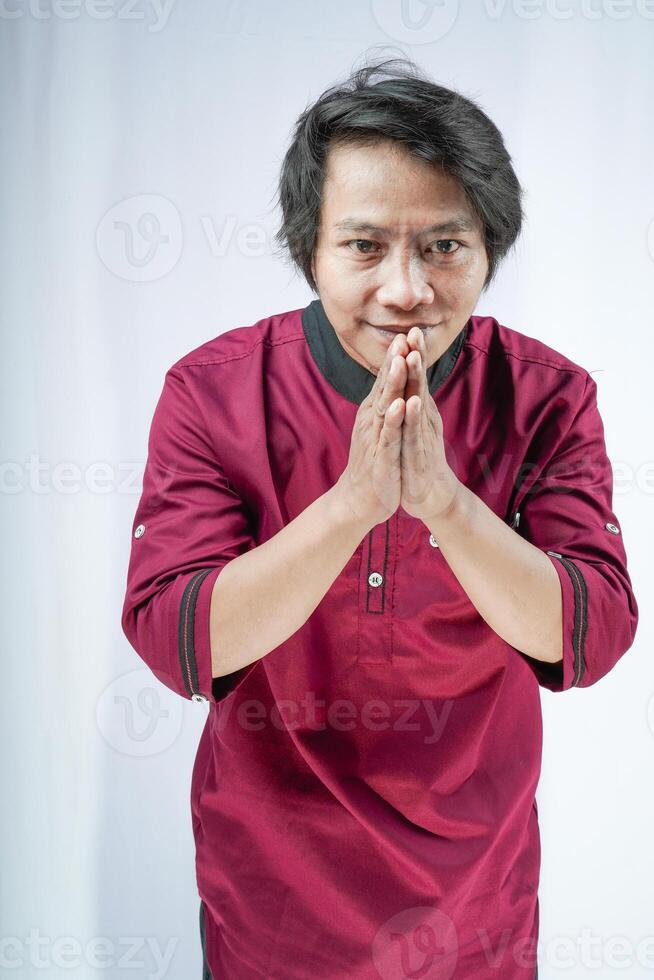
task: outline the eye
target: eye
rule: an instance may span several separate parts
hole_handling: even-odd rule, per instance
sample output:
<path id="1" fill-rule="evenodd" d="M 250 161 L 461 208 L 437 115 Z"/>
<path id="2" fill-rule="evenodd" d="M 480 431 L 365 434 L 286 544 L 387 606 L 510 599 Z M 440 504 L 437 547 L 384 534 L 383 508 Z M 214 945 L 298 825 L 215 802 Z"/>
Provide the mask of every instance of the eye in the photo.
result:
<path id="1" fill-rule="evenodd" d="M 455 250 L 449 249 L 444 252 L 439 252 L 439 254 L 454 254 L 454 251 L 458 251 L 461 247 L 461 243 L 455 240 L 446 239 L 444 240 L 439 240 L 434 243 L 436 246 L 445 245 L 450 245 L 454 244 L 460 246 Z"/>
<path id="2" fill-rule="evenodd" d="M 436 250 L 437 254 L 444 255 L 454 254 L 461 249 L 462 243 L 456 240 L 447 239 L 439 240 L 431 244 L 436 245 Z M 344 245 L 349 248 L 354 245 L 356 253 L 363 256 L 378 254 L 365 246 L 377 246 L 379 244 L 371 240 L 359 239 L 347 241 Z M 446 246 L 446 250 L 442 250 L 439 246 Z M 357 246 L 364 246 L 363 252 Z M 458 246 L 456 249 L 450 246 Z"/>
<path id="3" fill-rule="evenodd" d="M 357 245 L 361 244 L 366 245 L 373 245 L 378 244 L 374 242 L 369 240 L 358 239 L 356 240 L 352 240 L 345 243 L 348 247 L 352 245 Z M 368 251 L 358 252 L 358 254 L 363 255 L 369 255 L 375 253 Z"/>

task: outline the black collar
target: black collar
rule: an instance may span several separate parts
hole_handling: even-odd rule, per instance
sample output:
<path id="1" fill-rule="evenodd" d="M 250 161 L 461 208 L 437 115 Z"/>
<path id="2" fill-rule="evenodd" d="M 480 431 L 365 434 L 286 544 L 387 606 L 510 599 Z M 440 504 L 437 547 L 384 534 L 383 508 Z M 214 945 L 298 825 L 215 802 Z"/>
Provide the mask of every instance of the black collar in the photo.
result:
<path id="1" fill-rule="evenodd" d="M 303 310 L 302 319 L 303 330 L 311 353 L 316 364 L 323 375 L 333 388 L 349 401 L 359 405 L 369 393 L 377 377 L 349 355 L 343 347 L 334 328 L 327 317 L 320 299 L 315 299 Z M 468 322 L 446 350 L 427 370 L 427 376 L 429 391 L 433 395 L 450 373 L 455 365 L 467 333 Z"/>

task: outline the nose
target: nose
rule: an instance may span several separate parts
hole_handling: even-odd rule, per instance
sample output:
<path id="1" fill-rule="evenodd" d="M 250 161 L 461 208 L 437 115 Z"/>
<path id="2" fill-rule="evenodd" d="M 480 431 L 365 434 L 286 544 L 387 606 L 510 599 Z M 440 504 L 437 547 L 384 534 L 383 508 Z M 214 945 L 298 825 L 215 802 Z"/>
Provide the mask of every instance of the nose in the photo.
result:
<path id="1" fill-rule="evenodd" d="M 379 267 L 383 281 L 377 292 L 377 299 L 380 304 L 409 311 L 418 306 L 428 306 L 433 302 L 434 296 L 433 291 L 425 275 L 420 256 L 402 254 L 391 260 L 390 255 L 383 264 Z"/>

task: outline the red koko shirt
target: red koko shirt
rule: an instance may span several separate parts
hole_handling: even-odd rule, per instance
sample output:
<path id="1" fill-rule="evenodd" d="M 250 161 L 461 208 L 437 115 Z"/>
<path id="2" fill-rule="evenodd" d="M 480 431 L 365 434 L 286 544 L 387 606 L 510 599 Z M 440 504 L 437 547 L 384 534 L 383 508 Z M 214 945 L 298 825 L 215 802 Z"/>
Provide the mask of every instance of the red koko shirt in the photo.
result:
<path id="1" fill-rule="evenodd" d="M 426 525 L 400 510 L 367 534 L 306 623 L 264 658 L 212 683 L 209 614 L 213 584 L 228 561 L 271 538 L 337 481 L 346 466 L 355 416 L 375 377 L 345 352 L 318 299 L 304 308 L 265 318 L 252 325 L 229 330 L 185 355 L 168 370 L 151 425 L 142 494 L 135 514 L 122 627 L 131 644 L 161 682 L 182 697 L 210 704 L 193 771 L 191 801 L 198 887 L 205 909 L 207 961 L 215 980 L 372 980 L 410 977 L 515 980 L 536 975 L 540 847 L 535 794 L 541 767 L 542 726 L 539 685 L 556 692 L 599 682 L 632 645 L 639 616 L 620 530 L 612 505 L 612 474 L 596 399 L 596 384 L 587 371 L 546 345 L 483 316 L 473 316 L 427 375 L 443 421 L 446 456 L 457 477 L 518 533 L 549 555 L 561 583 L 563 602 L 563 662 L 553 665 L 533 660 L 504 641 L 483 620 L 454 576 Z"/>

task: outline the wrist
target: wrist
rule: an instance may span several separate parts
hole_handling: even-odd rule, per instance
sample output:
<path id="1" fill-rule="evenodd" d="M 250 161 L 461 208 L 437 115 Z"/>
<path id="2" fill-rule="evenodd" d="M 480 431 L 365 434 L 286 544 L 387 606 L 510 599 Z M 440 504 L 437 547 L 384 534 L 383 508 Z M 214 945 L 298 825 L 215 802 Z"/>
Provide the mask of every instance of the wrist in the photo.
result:
<path id="1" fill-rule="evenodd" d="M 442 499 L 436 509 L 426 508 L 426 516 L 423 516 L 422 520 L 430 529 L 436 525 L 442 525 L 454 521 L 464 505 L 464 498 L 467 487 L 460 481 L 452 471 L 451 483 L 451 487 L 448 492 L 447 501 L 443 507 Z"/>
<path id="2" fill-rule="evenodd" d="M 362 538 L 368 533 L 373 525 L 364 517 L 352 502 L 351 497 L 347 495 L 340 480 L 326 494 L 328 501 L 330 515 L 337 526 L 346 527 L 358 532 Z"/>

